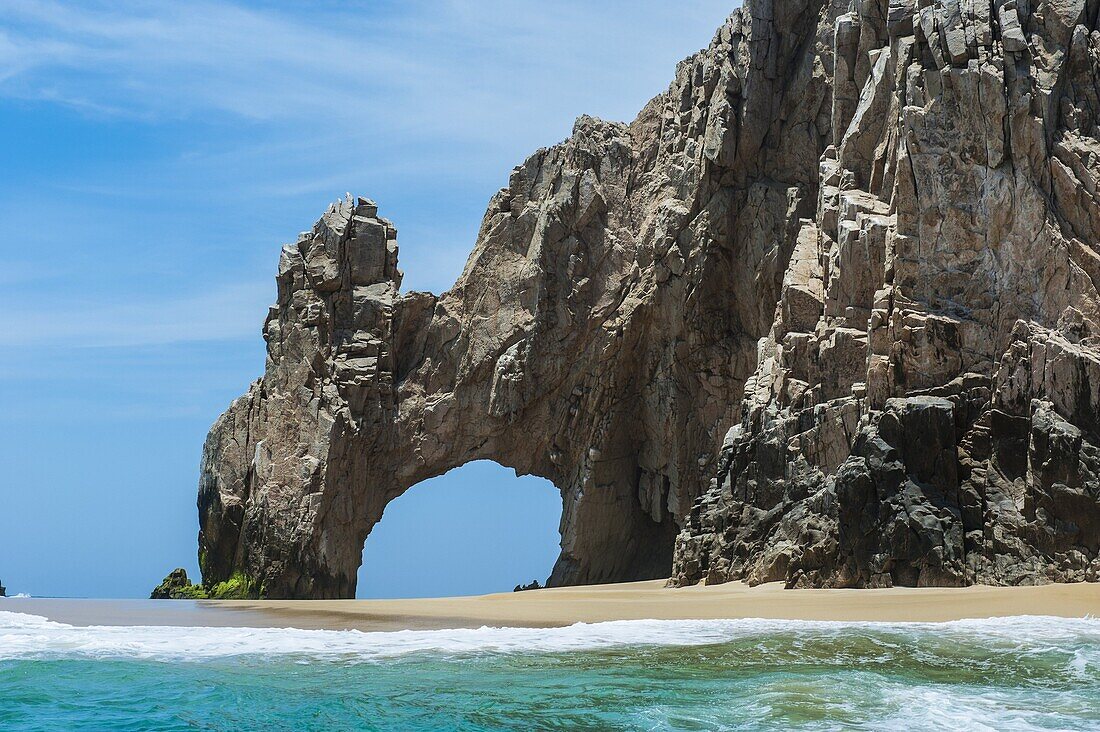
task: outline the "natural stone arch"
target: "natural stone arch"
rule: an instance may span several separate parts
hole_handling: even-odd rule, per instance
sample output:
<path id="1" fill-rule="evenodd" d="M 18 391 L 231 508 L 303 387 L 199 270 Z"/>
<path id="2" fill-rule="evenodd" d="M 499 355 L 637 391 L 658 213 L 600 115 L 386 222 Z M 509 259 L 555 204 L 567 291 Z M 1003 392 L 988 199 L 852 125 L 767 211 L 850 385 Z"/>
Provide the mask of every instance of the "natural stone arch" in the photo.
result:
<path id="1" fill-rule="evenodd" d="M 270 358 L 266 375 L 217 422 L 206 445 L 200 502 L 203 576 L 228 576 L 242 570 L 270 596 L 353 597 L 361 546 L 388 503 L 416 484 L 478 459 L 551 480 L 563 494 L 562 552 L 549 581 L 555 585 L 663 577 L 669 574 L 676 528 L 660 493 L 649 509 L 639 502 L 637 408 L 627 401 L 612 404 L 600 382 L 600 359 L 587 358 L 588 369 L 562 359 L 561 342 L 532 311 L 555 312 L 536 300 L 547 277 L 521 255 L 505 263 L 510 248 L 497 245 L 492 264 L 474 259 L 455 289 L 440 298 L 417 292 L 399 298 L 393 226 L 376 216 L 375 205 L 362 200 L 337 203 L 296 246 L 284 248 L 278 281 L 280 297 L 265 326 Z M 625 335 L 617 327 L 573 330 L 565 335 L 567 353 L 604 352 Z M 605 407 L 579 409 L 588 398 Z"/>
<path id="2" fill-rule="evenodd" d="M 416 483 L 483 458 L 549 480 L 563 492 L 562 552 L 549 581 L 558 585 L 668 577 L 679 517 L 697 494 L 722 433 L 734 422 L 742 373 L 750 371 L 755 340 L 742 334 L 741 312 L 698 278 L 729 259 L 697 251 L 697 262 L 687 264 L 675 241 L 695 239 L 690 206 L 670 200 L 650 216 L 639 236 L 622 212 L 630 211 L 628 184 L 635 161 L 626 126 L 583 118 L 568 142 L 536 154 L 513 173 L 509 188 L 494 197 L 465 272 L 446 294 L 398 293 L 396 231 L 369 200 L 349 198 L 332 206 L 312 230 L 283 250 L 278 277 L 279 298 L 264 327 L 269 355 L 265 376 L 216 423 L 205 446 L 200 491 L 200 561 L 207 580 L 243 573 L 268 597 L 351 597 L 364 539 L 388 502 Z M 695 226 L 703 227 L 729 204 L 716 197 Z M 664 264 L 655 260 L 652 242 L 673 242 Z"/>

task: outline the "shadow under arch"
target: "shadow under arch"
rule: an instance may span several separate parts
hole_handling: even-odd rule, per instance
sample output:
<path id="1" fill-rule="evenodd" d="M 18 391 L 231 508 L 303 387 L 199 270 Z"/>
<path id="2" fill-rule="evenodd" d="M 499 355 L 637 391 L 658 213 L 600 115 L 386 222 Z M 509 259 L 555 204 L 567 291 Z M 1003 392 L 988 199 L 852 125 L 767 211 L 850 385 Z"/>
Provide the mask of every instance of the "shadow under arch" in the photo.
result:
<path id="1" fill-rule="evenodd" d="M 559 490 L 549 481 L 535 476 L 517 476 L 514 471 L 489 460 L 477 460 L 418 483 L 387 505 L 382 518 L 372 529 L 363 547 L 363 562 L 359 569 L 356 595 L 359 599 L 471 595 L 510 591 L 516 584 L 525 584 L 535 579 L 544 584 L 559 554 L 561 499 Z"/>

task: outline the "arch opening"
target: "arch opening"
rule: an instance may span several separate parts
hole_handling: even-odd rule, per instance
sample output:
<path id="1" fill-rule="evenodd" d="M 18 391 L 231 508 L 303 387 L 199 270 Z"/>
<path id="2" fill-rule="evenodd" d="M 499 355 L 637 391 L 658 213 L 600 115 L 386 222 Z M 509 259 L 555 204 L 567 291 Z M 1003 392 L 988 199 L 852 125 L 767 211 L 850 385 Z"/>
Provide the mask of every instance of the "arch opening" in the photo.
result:
<path id="1" fill-rule="evenodd" d="M 533 476 L 517 476 L 514 471 L 489 460 L 478 460 L 416 484 L 386 506 L 381 520 L 374 526 L 364 544 L 356 591 L 358 599 L 402 598 L 471 595 L 511 591 L 516 584 L 545 583 L 560 552 L 560 523 L 562 507 L 561 493 L 550 481 Z"/>

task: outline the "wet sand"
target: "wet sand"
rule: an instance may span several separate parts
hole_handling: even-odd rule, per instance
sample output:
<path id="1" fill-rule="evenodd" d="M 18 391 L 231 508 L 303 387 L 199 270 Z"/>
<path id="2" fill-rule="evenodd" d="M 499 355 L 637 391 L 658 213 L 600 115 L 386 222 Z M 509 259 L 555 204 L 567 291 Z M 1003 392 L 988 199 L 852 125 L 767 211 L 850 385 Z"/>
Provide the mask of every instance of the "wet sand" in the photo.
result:
<path id="1" fill-rule="evenodd" d="M 1069 617 L 1100 616 L 1100 584 L 1046 585 L 1033 587 L 897 588 L 878 590 L 785 590 L 777 583 L 750 588 L 742 583 L 670 589 L 661 580 L 613 585 L 561 588 L 467 597 L 398 600 L 266 601 L 187 601 L 0 599 L 0 609 L 33 614 L 75 625 L 121 625 L 279 627 L 375 630 L 432 629 L 491 626 L 553 627 L 582 622 L 637 619 L 721 619 L 754 618 L 820 620 L 929 622 L 1016 615 L 1043 615 Z"/>
<path id="2" fill-rule="evenodd" d="M 176 601 L 116 599 L 58 598 L 33 598 L 0 598 L 0 611 L 16 612 L 44 617 L 52 621 L 78 626 L 169 626 L 192 627 L 284 627 L 290 625 L 276 614 L 266 612 L 244 610 L 227 612 L 216 603 L 199 602 L 183 600 Z M 326 622 L 318 620 L 310 620 L 307 615 L 301 628 L 325 628 Z"/>

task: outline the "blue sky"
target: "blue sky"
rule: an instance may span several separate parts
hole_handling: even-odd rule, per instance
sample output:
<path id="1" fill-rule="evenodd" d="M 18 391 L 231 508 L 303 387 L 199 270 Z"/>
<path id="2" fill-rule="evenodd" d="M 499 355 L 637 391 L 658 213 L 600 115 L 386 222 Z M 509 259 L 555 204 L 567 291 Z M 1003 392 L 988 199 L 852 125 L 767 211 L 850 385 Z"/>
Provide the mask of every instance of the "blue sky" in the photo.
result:
<path id="1" fill-rule="evenodd" d="M 555 2 L 472 0 L 341 2 L 53 2 L 0 0 L 0 314 L 0 578 L 11 590 L 40 595 L 137 597 L 177 565 L 195 573 L 195 492 L 202 439 L 213 420 L 263 369 L 262 321 L 273 296 L 279 246 L 310 226 L 328 203 L 346 192 L 371 196 L 397 225 L 405 289 L 445 290 L 461 271 L 488 199 L 531 151 L 564 139 L 580 113 L 627 121 L 670 82 L 677 61 L 704 46 L 734 6 L 730 0 Z M 549 483 L 478 463 L 416 487 L 393 504 L 368 542 L 359 596 L 408 596 L 489 591 L 547 575 L 556 554 L 560 499 Z"/>

